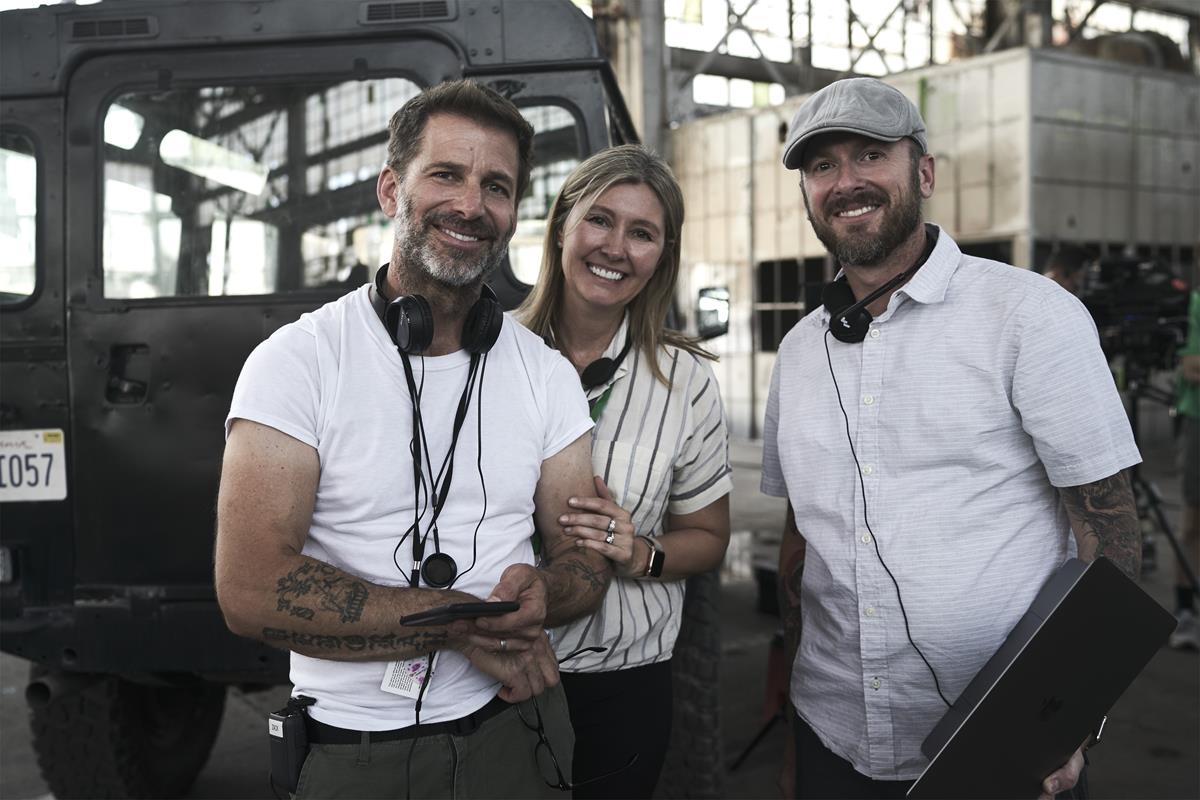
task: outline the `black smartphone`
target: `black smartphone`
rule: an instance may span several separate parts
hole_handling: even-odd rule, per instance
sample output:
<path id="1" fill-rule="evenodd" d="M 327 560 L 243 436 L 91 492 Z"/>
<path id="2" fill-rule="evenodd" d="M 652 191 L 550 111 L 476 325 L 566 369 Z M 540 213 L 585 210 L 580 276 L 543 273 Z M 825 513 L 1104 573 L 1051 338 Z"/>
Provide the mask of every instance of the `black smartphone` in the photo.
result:
<path id="1" fill-rule="evenodd" d="M 463 619 L 470 619 L 487 616 L 498 616 L 519 610 L 519 603 L 511 601 L 495 601 L 493 602 L 476 602 L 451 604 L 404 616 L 400 620 L 401 624 L 409 626 L 440 625 Z"/>

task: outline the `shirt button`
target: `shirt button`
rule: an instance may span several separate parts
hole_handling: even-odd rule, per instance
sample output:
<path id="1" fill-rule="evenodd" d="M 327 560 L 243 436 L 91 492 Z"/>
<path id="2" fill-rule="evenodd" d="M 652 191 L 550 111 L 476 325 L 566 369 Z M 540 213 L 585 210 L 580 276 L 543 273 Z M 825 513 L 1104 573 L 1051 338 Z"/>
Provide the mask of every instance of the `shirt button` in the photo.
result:
<path id="1" fill-rule="evenodd" d="M 879 328 L 872 328 L 869 333 L 871 338 L 878 338 L 881 334 Z"/>
<path id="2" fill-rule="evenodd" d="M 875 609 L 872 605 L 865 608 L 865 614 L 869 617 L 873 617 L 875 613 Z"/>
<path id="3" fill-rule="evenodd" d="M 871 684 L 872 689 L 876 690 L 880 689 L 881 685 L 881 680 L 877 677 L 872 679 Z"/>
<path id="4" fill-rule="evenodd" d="M 865 544 L 869 544 L 871 541 L 871 534 L 862 534 L 861 541 Z"/>
<path id="5" fill-rule="evenodd" d="M 862 466 L 862 473 L 868 476 L 873 473 L 873 466 L 869 464 Z"/>
<path id="6" fill-rule="evenodd" d="M 864 395 L 863 400 L 864 405 L 872 405 L 875 401 L 874 396 L 870 395 Z"/>

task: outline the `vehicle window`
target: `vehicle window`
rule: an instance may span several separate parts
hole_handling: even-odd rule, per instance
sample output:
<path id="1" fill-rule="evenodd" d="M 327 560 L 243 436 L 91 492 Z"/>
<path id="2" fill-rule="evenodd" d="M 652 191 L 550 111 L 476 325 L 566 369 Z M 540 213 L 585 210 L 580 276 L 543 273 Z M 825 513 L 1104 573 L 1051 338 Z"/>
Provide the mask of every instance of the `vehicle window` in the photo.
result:
<path id="1" fill-rule="evenodd" d="M 34 292 L 36 281 L 36 210 L 37 164 L 32 143 L 26 136 L 7 131 L 0 131 L 0 306 L 22 302 Z"/>
<path id="2" fill-rule="evenodd" d="M 576 120 L 567 110 L 556 106 L 534 106 L 520 109 L 535 131 L 534 167 L 531 174 L 530 188 L 519 205 L 517 230 L 510 244 L 509 253 L 513 276 L 527 285 L 535 284 L 539 272 L 547 220 L 553 202 L 567 175 L 580 163 L 579 138 L 576 133 Z"/>
<path id="3" fill-rule="evenodd" d="M 390 255 L 391 227 L 376 203 L 375 182 L 386 155 L 387 123 L 393 112 L 420 89 L 415 83 L 397 78 L 298 85 L 216 86 L 124 94 L 105 110 L 103 267 L 105 297 L 118 298 L 248 295 L 295 291 L 318 287 L 361 285 Z"/>

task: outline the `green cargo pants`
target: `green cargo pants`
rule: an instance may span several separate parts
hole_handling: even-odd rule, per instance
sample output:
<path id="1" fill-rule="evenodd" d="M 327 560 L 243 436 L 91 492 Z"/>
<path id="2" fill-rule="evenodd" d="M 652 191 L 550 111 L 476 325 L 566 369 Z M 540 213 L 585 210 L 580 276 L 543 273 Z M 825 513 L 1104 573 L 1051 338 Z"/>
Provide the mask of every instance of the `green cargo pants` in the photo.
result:
<path id="1" fill-rule="evenodd" d="M 533 700 L 515 706 L 486 721 L 477 731 L 465 737 L 446 734 L 405 740 L 349 745 L 311 745 L 300 775 L 296 798 L 385 798 L 399 800 L 406 798 L 564 798 L 569 794 L 547 785 L 561 783 L 554 767 L 555 760 L 569 784 L 574 740 L 562 686 L 554 686 Z M 536 730 L 539 711 L 549 748 L 554 753 L 551 759 Z"/>

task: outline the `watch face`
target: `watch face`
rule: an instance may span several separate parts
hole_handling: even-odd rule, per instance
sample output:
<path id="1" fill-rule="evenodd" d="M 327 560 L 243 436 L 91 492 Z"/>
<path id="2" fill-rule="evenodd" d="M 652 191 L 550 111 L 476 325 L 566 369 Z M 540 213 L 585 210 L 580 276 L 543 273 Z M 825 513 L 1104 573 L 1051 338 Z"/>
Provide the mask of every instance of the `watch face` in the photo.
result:
<path id="1" fill-rule="evenodd" d="M 654 549 L 651 554 L 648 571 L 648 574 L 652 577 L 659 577 L 662 573 L 665 560 L 665 552 L 659 549 Z"/>

